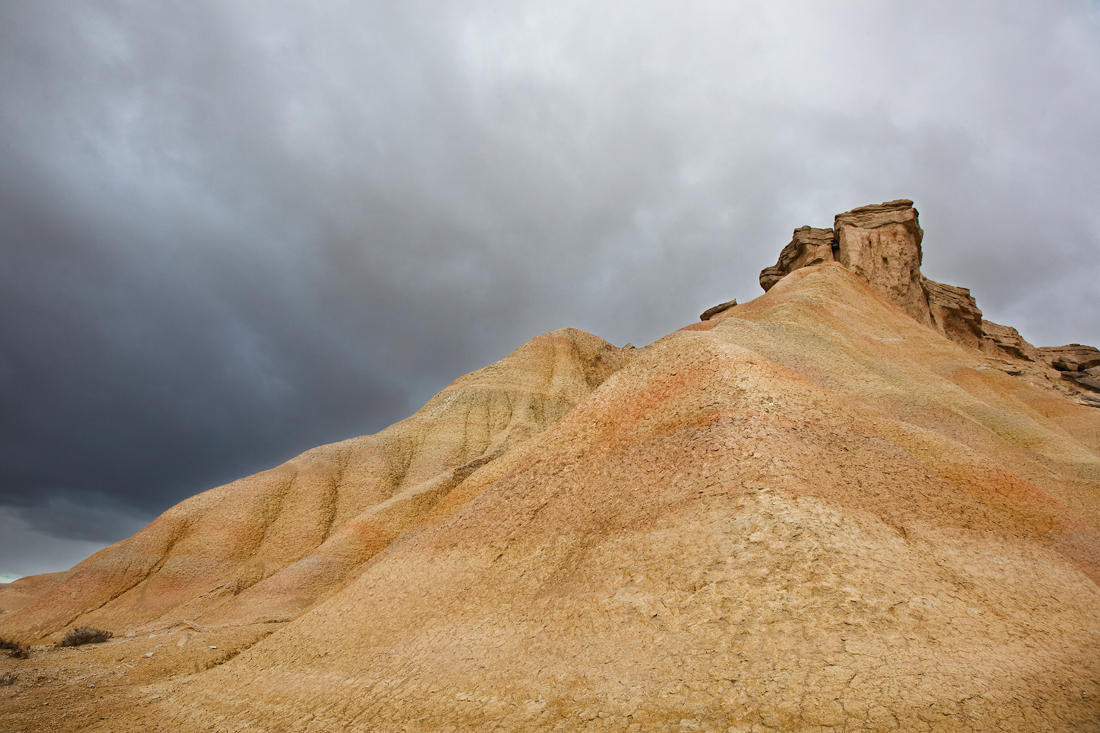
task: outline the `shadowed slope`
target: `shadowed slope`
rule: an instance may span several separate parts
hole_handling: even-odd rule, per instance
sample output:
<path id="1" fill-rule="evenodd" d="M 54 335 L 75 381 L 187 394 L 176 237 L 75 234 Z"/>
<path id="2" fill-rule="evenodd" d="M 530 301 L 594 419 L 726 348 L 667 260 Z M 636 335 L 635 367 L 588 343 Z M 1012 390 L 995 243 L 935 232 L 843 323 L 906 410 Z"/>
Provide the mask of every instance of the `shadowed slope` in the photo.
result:
<path id="1" fill-rule="evenodd" d="M 458 379 L 411 417 L 373 435 L 314 448 L 279 466 L 198 495 L 170 509 L 136 535 L 101 551 L 51 583 L 20 582 L 8 592 L 19 611 L 0 617 L 0 633 L 38 637 L 74 624 L 91 624 L 126 632 L 147 624 L 162 626 L 183 620 L 214 623 L 288 619 L 331 590 L 407 528 L 416 525 L 441 498 L 494 459 L 553 424 L 623 363 L 622 352 L 599 338 L 577 330 L 566 329 L 539 336 L 499 362 Z M 30 600 L 14 591 L 33 586 L 44 589 Z"/>
<path id="2" fill-rule="evenodd" d="M 1065 729 L 1093 725 L 1100 716 L 1100 534 L 1100 412 L 991 367 L 987 358 L 918 323 L 837 264 L 793 271 L 761 297 L 647 346 L 550 429 L 512 451 L 446 516 L 389 544 L 348 587 L 225 665 L 177 683 L 159 699 L 140 698 L 126 720 L 111 720 L 111 727 L 325 730 L 341 728 L 548 727 L 812 727 Z"/>

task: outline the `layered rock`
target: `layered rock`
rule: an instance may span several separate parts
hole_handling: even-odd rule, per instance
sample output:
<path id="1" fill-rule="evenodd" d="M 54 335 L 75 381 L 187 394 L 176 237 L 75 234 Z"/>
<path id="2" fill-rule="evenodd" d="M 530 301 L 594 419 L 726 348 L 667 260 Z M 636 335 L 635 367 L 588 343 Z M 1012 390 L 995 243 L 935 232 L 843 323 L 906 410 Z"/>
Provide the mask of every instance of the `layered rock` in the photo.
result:
<path id="1" fill-rule="evenodd" d="M 781 252 L 777 264 L 762 271 L 759 280 L 763 289 L 767 291 L 786 274 L 802 267 L 835 261 L 833 251 L 835 240 L 833 230 L 804 226 L 794 230 L 791 242 L 786 245 Z"/>
<path id="2" fill-rule="evenodd" d="M 837 261 L 797 269 L 763 296 L 683 328 L 641 349 L 619 350 L 589 334 L 564 330 L 539 337 L 502 361 L 457 380 L 413 416 L 377 434 L 309 451 L 287 465 L 197 496 L 63 576 L 13 584 L 23 608 L 0 617 L 0 636 L 45 632 L 71 619 L 117 632 L 110 642 L 73 649 L 38 647 L 26 661 L 0 656 L 0 673 L 19 676 L 0 696 L 0 729 L 35 730 L 697 730 L 1070 730 L 1095 728 L 1100 692 L 1100 412 L 1060 397 L 1031 379 L 1005 376 L 980 349 L 956 348 Z M 932 321 L 972 329 L 977 310 L 966 291 L 924 282 Z M 1031 353 L 1011 328 L 983 324 L 983 348 Z M 1090 360 L 1066 353 L 1058 363 L 1083 367 Z M 872 245 L 901 234 L 887 228 Z"/>
<path id="3" fill-rule="evenodd" d="M 1015 328 L 995 323 L 987 320 L 983 320 L 981 349 L 994 356 L 1002 357 L 1006 356 L 1013 359 L 1041 364 L 1043 363 L 1038 350 L 1023 338 Z"/>
<path id="4" fill-rule="evenodd" d="M 921 273 L 923 231 L 918 224 L 918 214 L 911 201 L 903 199 L 861 207 L 835 216 L 834 233 L 836 244 L 836 261 L 868 282 L 877 290 L 919 322 L 930 324 L 931 319 Z"/>
<path id="5" fill-rule="evenodd" d="M 921 245 L 923 234 L 918 222 L 918 214 L 911 201 L 902 199 L 858 208 L 835 216 L 833 229 L 804 226 L 794 230 L 791 242 L 783 248 L 776 265 L 764 269 L 760 275 L 760 283 L 765 291 L 789 273 L 800 268 L 834 261 L 838 262 L 865 280 L 884 296 L 922 323 L 932 323 L 920 268 L 922 256 Z"/>
<path id="6" fill-rule="evenodd" d="M 1084 372 L 1096 367 L 1100 367 L 1100 351 L 1095 347 L 1075 343 L 1067 345 L 1054 347 L 1042 347 L 1038 349 L 1042 358 L 1047 361 L 1057 370 L 1067 372 Z"/>
<path id="7" fill-rule="evenodd" d="M 949 285 L 922 278 L 922 283 L 931 320 L 941 332 L 956 341 L 975 348 L 981 348 L 984 338 L 982 313 L 968 289 Z"/>
<path id="8" fill-rule="evenodd" d="M 1094 347 L 1080 344 L 1071 344 L 1057 347 L 1042 347 L 1038 349 L 1039 356 L 1060 373 L 1063 378 L 1077 387 L 1093 392 L 1100 392 L 1100 350 Z"/>
<path id="9" fill-rule="evenodd" d="M 836 262 L 796 271 L 782 286 L 737 309 L 738 316 L 693 324 L 646 347 L 552 427 L 538 436 L 458 512 L 397 540 L 340 593 L 227 662 L 144 696 L 110 723 L 114 729 L 365 729 L 649 730 L 960 729 L 1066 730 L 1095 728 L 1100 674 L 1100 478 L 1096 439 L 1100 414 L 992 369 L 978 349 L 944 348 L 942 336 L 892 307 Z M 103 659 L 113 666 L 131 646 L 124 640 Z"/>

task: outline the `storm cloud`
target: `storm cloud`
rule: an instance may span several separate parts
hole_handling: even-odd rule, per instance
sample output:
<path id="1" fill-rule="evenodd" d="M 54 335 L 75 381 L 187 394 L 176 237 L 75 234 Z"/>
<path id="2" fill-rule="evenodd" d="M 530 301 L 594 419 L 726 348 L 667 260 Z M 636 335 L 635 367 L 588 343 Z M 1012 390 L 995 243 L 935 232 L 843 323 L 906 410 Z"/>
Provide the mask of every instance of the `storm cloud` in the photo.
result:
<path id="1" fill-rule="evenodd" d="M 314 445 L 377 430 L 413 411 L 451 379 L 502 356 L 537 333 L 566 325 L 587 329 L 619 344 L 651 342 L 716 302 L 758 295 L 757 276 L 801 224 L 828 226 L 835 211 L 903 196 L 915 199 L 925 231 L 925 274 L 971 288 L 988 318 L 1017 327 L 1034 344 L 1100 343 L 1100 224 L 1094 210 L 1100 189 L 1100 19 L 1095 3 L 471 2 L 36 2 L 0 4 L 0 575 L 62 569 L 188 495 L 280 462 Z"/>

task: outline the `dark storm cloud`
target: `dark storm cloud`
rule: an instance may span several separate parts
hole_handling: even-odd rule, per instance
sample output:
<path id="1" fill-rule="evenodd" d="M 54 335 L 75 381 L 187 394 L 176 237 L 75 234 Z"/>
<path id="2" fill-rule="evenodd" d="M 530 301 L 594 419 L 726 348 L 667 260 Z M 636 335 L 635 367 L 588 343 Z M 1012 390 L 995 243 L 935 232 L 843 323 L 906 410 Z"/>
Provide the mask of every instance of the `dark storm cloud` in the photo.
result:
<path id="1" fill-rule="evenodd" d="M 756 276 L 801 224 L 828 225 L 837 211 L 902 195 L 916 199 L 926 233 L 925 273 L 971 287 L 988 317 L 1017 326 L 1035 343 L 1100 342 L 1100 234 L 1096 218 L 1100 34 L 1095 6 L 1086 3 L 856 4 L 716 3 L 240 3 L 35 2 L 0 5 L 0 398 L 0 505 L 15 537 L 64 537 L 72 555 L 46 554 L 33 541 L 0 548 L 0 572 L 44 571 L 86 555 L 87 542 L 116 540 L 171 503 L 202 489 L 271 465 L 318 443 L 376 430 L 410 412 L 452 378 L 499 357 L 538 332 L 572 324 L 619 343 L 652 341 L 717 301 L 757 295 Z"/>

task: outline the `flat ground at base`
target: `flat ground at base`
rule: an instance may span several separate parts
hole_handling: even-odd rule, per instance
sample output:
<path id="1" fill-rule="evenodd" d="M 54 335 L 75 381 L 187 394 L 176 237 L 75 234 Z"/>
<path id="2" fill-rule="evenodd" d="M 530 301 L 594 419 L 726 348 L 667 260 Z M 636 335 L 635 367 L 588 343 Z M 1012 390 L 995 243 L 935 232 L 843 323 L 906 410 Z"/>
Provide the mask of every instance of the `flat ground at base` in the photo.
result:
<path id="1" fill-rule="evenodd" d="M 15 676 L 15 682 L 0 687 L 0 731 L 50 730 L 55 731 L 82 730 L 99 725 L 107 726 L 123 712 L 156 701 L 182 678 L 223 664 L 285 624 L 269 623 L 198 631 L 187 627 L 116 637 L 104 643 L 65 648 L 52 645 L 33 647 L 29 659 L 14 659 L 0 654 L 0 679 L 9 672 Z"/>

